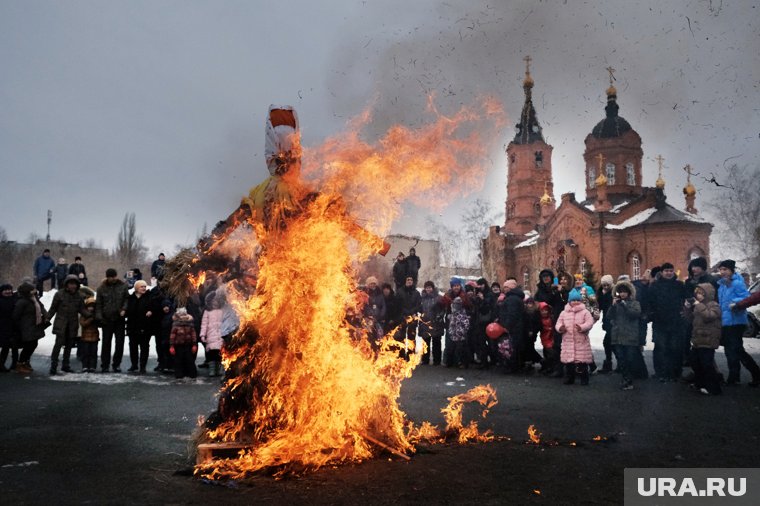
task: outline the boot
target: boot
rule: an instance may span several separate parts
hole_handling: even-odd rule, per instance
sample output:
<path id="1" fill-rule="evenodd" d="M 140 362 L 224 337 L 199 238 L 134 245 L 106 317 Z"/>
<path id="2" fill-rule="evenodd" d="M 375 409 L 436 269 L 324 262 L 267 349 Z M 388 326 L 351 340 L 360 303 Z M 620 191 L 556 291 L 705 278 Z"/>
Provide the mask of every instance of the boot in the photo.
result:
<path id="1" fill-rule="evenodd" d="M 580 384 L 584 386 L 589 384 L 589 364 L 579 364 L 578 369 L 580 370 L 578 371 L 580 378 Z"/>
<path id="2" fill-rule="evenodd" d="M 575 378 L 575 369 L 574 364 L 566 364 L 565 367 L 566 375 L 565 373 L 565 378 L 563 382 L 563 384 L 568 385 L 574 384 Z"/>
<path id="3" fill-rule="evenodd" d="M 611 359 L 607 360 L 608 359 L 605 359 L 602 368 L 598 371 L 599 373 L 600 374 L 608 374 L 612 372 L 612 363 Z"/>
<path id="4" fill-rule="evenodd" d="M 220 376 L 221 364 L 219 361 L 214 361 L 213 364 L 213 372 L 212 376 L 216 377 Z"/>

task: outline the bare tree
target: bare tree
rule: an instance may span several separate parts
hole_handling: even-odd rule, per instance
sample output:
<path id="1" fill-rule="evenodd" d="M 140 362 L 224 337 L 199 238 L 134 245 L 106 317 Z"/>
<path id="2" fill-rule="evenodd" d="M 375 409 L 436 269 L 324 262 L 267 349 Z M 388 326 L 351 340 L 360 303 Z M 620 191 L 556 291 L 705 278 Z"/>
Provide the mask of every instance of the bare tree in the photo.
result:
<path id="1" fill-rule="evenodd" d="M 456 224 L 458 228 L 444 224 L 436 218 L 429 216 L 426 221 L 428 231 L 440 244 L 441 258 L 443 265 L 455 267 L 480 267 L 480 256 L 481 242 L 488 232 L 488 228 L 496 219 L 496 215 L 489 202 L 482 199 L 477 199 L 464 207 L 461 216 L 461 224 Z"/>
<path id="2" fill-rule="evenodd" d="M 147 248 L 144 244 L 142 236 L 138 235 L 136 231 L 136 226 L 135 213 L 126 213 L 118 234 L 115 255 L 123 264 L 130 266 L 136 265 L 143 260 L 147 252 Z"/>
<path id="3" fill-rule="evenodd" d="M 717 194 L 710 202 L 712 213 L 718 222 L 713 232 L 719 237 L 721 252 L 736 256 L 736 260 L 746 264 L 754 272 L 760 271 L 760 223 L 757 219 L 760 215 L 760 179 L 756 168 L 732 166 L 727 169 L 726 184 L 717 185 Z"/>

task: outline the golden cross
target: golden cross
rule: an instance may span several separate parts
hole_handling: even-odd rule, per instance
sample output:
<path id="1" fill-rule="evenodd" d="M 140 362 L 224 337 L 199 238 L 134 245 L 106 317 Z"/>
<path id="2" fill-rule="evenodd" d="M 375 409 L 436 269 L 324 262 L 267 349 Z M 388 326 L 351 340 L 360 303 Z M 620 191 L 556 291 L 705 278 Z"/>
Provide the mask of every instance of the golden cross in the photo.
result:
<path id="1" fill-rule="evenodd" d="M 658 161 L 658 177 L 661 178 L 662 174 L 662 169 L 664 158 L 660 155 L 659 155 L 654 159 Z"/>
<path id="2" fill-rule="evenodd" d="M 691 178 L 693 168 L 689 165 L 691 164 L 687 164 L 683 169 L 684 170 L 687 172 L 687 184 L 690 184 L 690 176 Z"/>
<path id="3" fill-rule="evenodd" d="M 610 66 L 605 69 L 608 71 L 610 80 L 610 85 L 612 85 L 614 80 L 615 80 L 614 75 L 614 73 L 616 70 Z"/>
<path id="4" fill-rule="evenodd" d="M 603 155 L 600 153 L 594 158 L 597 158 L 599 161 L 599 165 L 600 175 L 602 172 L 604 159 L 605 159 Z"/>
<path id="5" fill-rule="evenodd" d="M 522 59 L 526 62 L 526 74 L 529 74 L 530 72 L 530 63 L 532 60 L 531 56 L 527 55 Z"/>

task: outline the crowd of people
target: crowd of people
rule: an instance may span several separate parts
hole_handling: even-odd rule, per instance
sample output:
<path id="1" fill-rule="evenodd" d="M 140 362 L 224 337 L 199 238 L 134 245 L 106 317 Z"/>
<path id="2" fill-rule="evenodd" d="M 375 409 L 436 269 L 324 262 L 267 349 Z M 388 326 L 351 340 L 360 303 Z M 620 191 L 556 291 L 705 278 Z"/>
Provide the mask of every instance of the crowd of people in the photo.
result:
<path id="1" fill-rule="evenodd" d="M 632 390 L 634 380 L 651 377 L 643 356 L 650 321 L 652 326 L 654 376 L 664 383 L 686 379 L 699 393 L 719 395 L 723 386 L 739 384 L 742 365 L 751 375 L 749 386 L 760 386 L 760 368 L 742 346 L 748 307 L 760 303 L 760 292 L 751 295 L 733 260 L 720 262 L 717 275 L 709 274 L 704 257 L 691 260 L 687 279 L 680 280 L 670 262 L 645 271 L 641 279 L 631 281 L 627 276 L 603 275 L 599 287 L 589 286 L 582 275 L 542 270 L 534 294 L 511 277 L 502 284 L 453 278 L 447 291 L 441 292 L 431 280 L 417 288 L 420 260 L 412 247 L 409 256 L 399 253 L 391 273 L 395 287 L 372 276 L 365 280 L 363 312 L 357 323 L 376 347 L 384 336 L 394 336 L 404 360 L 419 352 L 422 365 L 491 368 L 510 374 L 530 374 L 537 368 L 544 375 L 563 379 L 563 383 L 587 385 L 592 374 L 620 373 L 622 390 Z M 55 265 L 47 249 L 34 263 L 34 278 L 25 279 L 15 291 L 10 284 L 0 285 L 0 372 L 32 373 L 30 358 L 51 323 L 55 341 L 50 358 L 50 373 L 73 372 L 71 354 L 75 348 L 84 373 L 112 373 L 120 373 L 126 337 L 128 337 L 129 373 L 146 374 L 151 338 L 159 361 L 153 372 L 174 374 L 176 378 L 197 377 L 196 358 L 199 345 L 204 347 L 206 360 L 201 366 L 217 377 L 222 373 L 221 349 L 240 324 L 236 314 L 226 300 L 225 285 L 212 276 L 179 308 L 164 283 L 165 255 L 161 253 L 150 269 L 155 285 L 150 289 L 137 268 L 121 276 L 111 267 L 95 290 L 87 286 L 87 273 L 79 256 L 70 267 L 63 258 Z M 589 338 L 589 331 L 601 319 L 604 353 L 602 365 L 597 368 Z M 50 278 L 58 288 L 48 309 L 41 303 L 42 283 Z M 723 345 L 729 373 L 724 378 L 715 361 L 715 350 Z M 417 336 L 425 343 L 422 350 L 416 349 Z M 10 369 L 5 365 L 10 354 Z"/>
<path id="2" fill-rule="evenodd" d="M 723 260 L 715 275 L 709 273 L 706 258 L 698 257 L 689 263 L 687 279 L 679 280 L 673 264 L 665 263 L 645 271 L 640 279 L 632 280 L 626 275 L 619 276 L 603 275 L 599 287 L 589 286 L 582 275 L 542 270 L 534 293 L 529 293 L 512 277 L 502 285 L 482 279 L 467 281 L 453 277 L 447 291 L 441 292 L 432 281 L 425 281 L 420 292 L 415 277 L 407 269 L 409 257 L 399 252 L 393 274 L 396 290 L 388 282 L 379 286 L 376 276 L 367 277 L 365 284 L 364 324 L 370 339 L 377 340 L 391 332 L 406 358 L 412 353 L 422 353 L 421 363 L 464 368 L 492 368 L 511 374 L 533 373 L 537 367 L 545 375 L 562 379 L 565 384 L 589 385 L 590 375 L 620 373 L 622 390 L 634 389 L 634 380 L 649 378 L 650 373 L 643 356 L 650 322 L 652 330 L 654 376 L 662 383 L 684 380 L 702 394 L 720 395 L 722 386 L 739 384 L 742 364 L 752 376 L 748 384 L 753 387 L 760 386 L 760 368 L 743 347 L 743 336 L 747 323 L 747 307 L 760 303 L 760 292 L 751 295 L 733 260 Z M 600 367 L 596 365 L 588 333 L 600 319 L 603 332 L 604 359 Z M 721 374 L 715 360 L 715 351 L 724 346 L 728 369 L 726 378 Z M 423 351 L 415 349 L 416 335 L 425 343 Z"/>
<path id="3" fill-rule="evenodd" d="M 233 310 L 226 302 L 225 287 L 211 279 L 180 308 L 169 292 L 164 281 L 165 255 L 161 253 L 151 267 L 151 275 L 156 284 L 150 288 L 138 269 L 131 269 L 121 278 L 113 267 L 106 270 L 105 277 L 95 290 L 86 285 L 87 276 L 79 256 L 60 281 L 51 282 L 51 289 L 57 287 L 49 308 L 45 308 L 41 299 L 43 281 L 50 279 L 52 262 L 48 249 L 34 263 L 34 277 L 23 280 L 16 290 L 9 284 L 0 285 L 0 372 L 14 371 L 21 374 L 31 374 L 33 370 L 30 359 L 50 325 L 55 339 L 50 358 L 49 375 L 77 372 L 72 366 L 72 350 L 81 363 L 81 373 L 95 373 L 99 369 L 101 373 L 121 373 L 125 342 L 128 337 L 129 373 L 146 374 L 151 338 L 159 361 L 153 372 L 173 374 L 177 378 L 197 378 L 196 358 L 199 344 L 205 348 L 205 362 L 197 367 L 208 368 L 210 376 L 222 376 L 221 351 L 224 341 L 236 331 L 239 322 Z M 10 367 L 5 367 L 10 354 Z"/>

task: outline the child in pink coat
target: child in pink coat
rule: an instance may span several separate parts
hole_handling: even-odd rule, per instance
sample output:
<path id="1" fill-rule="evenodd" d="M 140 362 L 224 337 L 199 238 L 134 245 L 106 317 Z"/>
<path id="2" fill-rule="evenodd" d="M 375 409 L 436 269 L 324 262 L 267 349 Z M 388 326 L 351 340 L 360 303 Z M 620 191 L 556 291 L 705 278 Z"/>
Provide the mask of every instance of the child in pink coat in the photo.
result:
<path id="1" fill-rule="evenodd" d="M 200 339 L 204 344 L 206 352 L 206 358 L 209 363 L 209 371 L 211 376 L 219 376 L 221 373 L 221 350 L 223 343 L 221 331 L 223 318 L 223 311 L 222 307 L 224 303 L 223 297 L 212 291 L 206 298 L 207 309 L 203 314 L 200 333 Z"/>
<path id="2" fill-rule="evenodd" d="M 569 294 L 567 305 L 558 318 L 555 327 L 558 332 L 563 335 L 560 361 L 565 364 L 566 376 L 563 384 L 573 384 L 577 373 L 580 377 L 581 385 L 588 385 L 589 377 L 589 366 L 593 361 L 593 357 L 588 333 L 595 323 L 592 315 L 585 307 L 580 292 L 575 291 Z"/>

